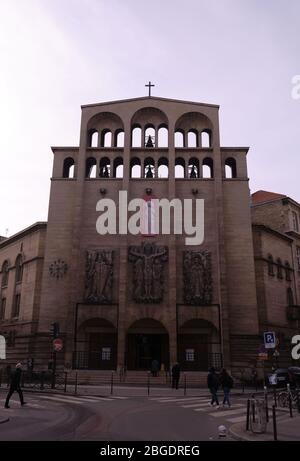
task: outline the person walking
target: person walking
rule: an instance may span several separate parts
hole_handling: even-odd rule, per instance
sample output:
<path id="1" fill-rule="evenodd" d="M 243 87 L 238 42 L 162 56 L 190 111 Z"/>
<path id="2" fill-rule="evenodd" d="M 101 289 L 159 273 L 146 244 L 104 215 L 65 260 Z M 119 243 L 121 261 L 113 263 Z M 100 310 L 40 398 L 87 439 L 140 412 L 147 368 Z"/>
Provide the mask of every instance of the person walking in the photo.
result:
<path id="1" fill-rule="evenodd" d="M 220 375 L 219 380 L 220 384 L 222 387 L 224 393 L 223 406 L 225 406 L 227 402 L 229 409 L 231 406 L 229 397 L 230 393 L 230 392 L 233 386 L 233 380 L 232 378 L 226 370 L 227 369 L 223 368 Z"/>
<path id="2" fill-rule="evenodd" d="M 212 405 L 213 407 L 216 402 L 216 408 L 219 408 L 219 403 L 217 393 L 219 385 L 219 380 L 214 367 L 211 367 L 208 374 L 207 379 L 207 385 L 211 394 L 212 398 L 210 402 L 211 407 Z"/>
<path id="3" fill-rule="evenodd" d="M 180 378 L 180 367 L 178 363 L 175 363 L 173 367 L 172 368 L 172 372 L 171 370 L 172 376 L 172 388 L 178 389 L 179 382 Z"/>
<path id="4" fill-rule="evenodd" d="M 5 407 L 6 409 L 10 408 L 9 405 L 9 401 L 14 392 L 16 392 L 19 394 L 20 402 L 22 406 L 26 404 L 26 402 L 24 402 L 23 394 L 21 388 L 22 365 L 21 363 L 17 363 L 15 369 L 11 374 L 10 381 L 10 388 L 6 398 Z"/>

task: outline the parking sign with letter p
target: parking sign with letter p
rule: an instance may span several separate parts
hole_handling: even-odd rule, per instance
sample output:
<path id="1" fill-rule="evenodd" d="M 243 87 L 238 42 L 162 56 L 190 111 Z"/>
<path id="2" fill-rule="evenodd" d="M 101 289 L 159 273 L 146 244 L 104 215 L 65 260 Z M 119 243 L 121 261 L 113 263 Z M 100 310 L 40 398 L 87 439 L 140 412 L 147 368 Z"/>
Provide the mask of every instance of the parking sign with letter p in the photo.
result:
<path id="1" fill-rule="evenodd" d="M 265 348 L 267 349 L 271 349 L 276 347 L 276 337 L 275 332 L 264 332 L 264 340 Z"/>

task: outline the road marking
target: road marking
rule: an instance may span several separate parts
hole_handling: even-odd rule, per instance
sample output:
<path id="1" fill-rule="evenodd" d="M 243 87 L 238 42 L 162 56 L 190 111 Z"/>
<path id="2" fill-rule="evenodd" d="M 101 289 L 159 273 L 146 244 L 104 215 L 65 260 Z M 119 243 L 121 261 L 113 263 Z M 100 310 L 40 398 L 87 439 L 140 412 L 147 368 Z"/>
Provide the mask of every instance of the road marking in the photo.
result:
<path id="1" fill-rule="evenodd" d="M 215 410 L 217 411 L 213 413 L 209 413 L 210 415 L 214 417 L 218 417 L 229 416 L 233 414 L 237 414 L 243 412 L 245 412 L 245 407 L 237 409 L 233 410 L 221 411 Z"/>
<path id="2" fill-rule="evenodd" d="M 234 423 L 242 422 L 246 421 L 246 415 L 237 417 L 231 418 L 229 418 L 228 421 Z"/>
<path id="3" fill-rule="evenodd" d="M 210 406 L 208 403 L 196 403 L 192 404 L 186 405 L 181 405 L 182 408 L 186 408 L 201 407 L 205 407 L 209 408 Z M 207 406 L 209 405 L 209 407 Z"/>
<path id="4" fill-rule="evenodd" d="M 39 398 L 56 401 L 67 403 L 73 403 L 77 404 L 88 403 L 96 403 L 102 401 L 111 401 L 114 399 L 106 398 L 98 398 L 93 400 L 91 399 L 78 398 L 74 397 L 73 398 L 61 396 L 51 395 L 47 396 L 39 396 Z"/>
<path id="5" fill-rule="evenodd" d="M 160 399 L 159 402 L 165 403 L 170 402 L 174 402 L 174 403 L 178 402 L 187 401 L 207 401 L 208 397 L 207 398 L 203 397 L 199 397 L 181 398 L 179 399 L 175 397 L 176 398 L 168 398 Z M 156 399 L 150 399 L 153 400 L 158 400 Z"/>

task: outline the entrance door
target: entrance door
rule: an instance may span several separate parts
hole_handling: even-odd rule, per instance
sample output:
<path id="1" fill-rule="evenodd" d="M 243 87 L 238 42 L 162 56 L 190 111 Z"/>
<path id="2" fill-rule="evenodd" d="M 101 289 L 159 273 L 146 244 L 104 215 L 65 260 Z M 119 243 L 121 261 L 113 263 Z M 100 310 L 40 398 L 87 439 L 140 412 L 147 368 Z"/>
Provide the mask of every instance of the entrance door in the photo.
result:
<path id="1" fill-rule="evenodd" d="M 168 335 L 148 334 L 128 334 L 127 353 L 127 369 L 144 370 L 150 370 L 152 361 L 157 360 L 160 368 L 162 363 L 164 364 L 165 368 L 168 367 Z"/>
<path id="2" fill-rule="evenodd" d="M 208 351 L 207 336 L 203 335 L 183 334 L 178 337 L 179 342 L 178 346 L 179 352 L 179 361 L 182 365 L 182 368 L 187 371 L 208 371 Z"/>
<path id="3" fill-rule="evenodd" d="M 90 333 L 89 338 L 89 369 L 107 369 L 111 370 L 116 368 L 116 335 L 108 333 Z"/>

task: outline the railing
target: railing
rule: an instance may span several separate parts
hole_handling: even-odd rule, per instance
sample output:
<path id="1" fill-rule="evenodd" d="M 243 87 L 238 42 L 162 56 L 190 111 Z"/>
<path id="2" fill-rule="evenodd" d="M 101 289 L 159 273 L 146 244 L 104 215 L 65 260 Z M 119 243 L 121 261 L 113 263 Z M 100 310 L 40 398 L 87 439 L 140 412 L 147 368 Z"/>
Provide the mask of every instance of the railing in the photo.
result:
<path id="1" fill-rule="evenodd" d="M 91 352 L 83 351 L 78 351 L 73 353 L 73 369 L 100 370 L 110 370 L 116 368 L 116 360 L 112 357 L 108 360 L 103 360 L 102 355 L 102 351 L 95 351 Z"/>

